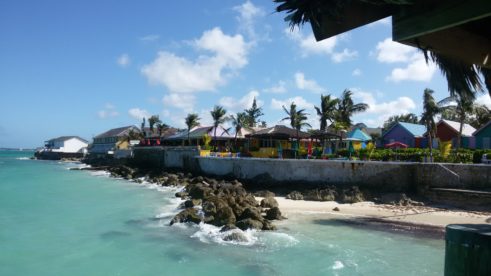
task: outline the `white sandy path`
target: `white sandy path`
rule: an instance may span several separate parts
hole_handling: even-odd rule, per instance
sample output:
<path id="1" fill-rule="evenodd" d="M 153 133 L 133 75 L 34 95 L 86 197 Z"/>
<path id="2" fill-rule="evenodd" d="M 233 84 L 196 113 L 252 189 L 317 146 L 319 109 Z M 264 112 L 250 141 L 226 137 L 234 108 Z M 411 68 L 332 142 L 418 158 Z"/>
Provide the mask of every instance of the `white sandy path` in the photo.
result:
<path id="1" fill-rule="evenodd" d="M 359 217 L 383 219 L 393 222 L 404 222 L 422 225 L 429 225 L 433 226 L 444 227 L 448 224 L 462 223 L 471 224 L 479 224 L 490 223 L 486 221 L 491 221 L 491 212 L 475 212 L 455 211 L 426 207 L 403 207 L 388 205 L 375 204 L 372 202 L 363 202 L 352 204 L 341 204 L 331 201 L 326 202 L 306 201 L 301 200 L 299 201 L 286 199 L 283 197 L 274 197 L 278 202 L 282 214 L 287 217 L 300 216 L 310 216 L 330 218 L 340 218 Z M 334 207 L 338 207 L 341 211 L 333 211 Z M 261 198 L 256 199 L 261 200 Z"/>

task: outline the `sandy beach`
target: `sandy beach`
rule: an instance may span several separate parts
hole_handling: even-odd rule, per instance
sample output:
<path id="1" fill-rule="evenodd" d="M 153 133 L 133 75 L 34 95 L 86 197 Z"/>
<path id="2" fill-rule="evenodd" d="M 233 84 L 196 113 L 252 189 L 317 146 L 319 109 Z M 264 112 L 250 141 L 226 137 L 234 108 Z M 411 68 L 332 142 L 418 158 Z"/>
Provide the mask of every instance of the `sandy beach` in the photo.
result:
<path id="1" fill-rule="evenodd" d="M 342 204 L 332 201 L 320 202 L 314 201 L 292 200 L 281 197 L 275 197 L 284 216 L 291 218 L 301 216 L 310 217 L 313 219 L 325 218 L 323 219 L 353 219 L 358 218 L 366 220 L 374 220 L 378 222 L 386 222 L 398 224 L 411 224 L 443 229 L 448 224 L 482 224 L 491 222 L 491 212 L 478 212 L 458 210 L 453 210 L 423 206 L 398 206 L 382 204 L 376 204 L 372 202 L 361 202 L 353 204 Z M 335 207 L 339 208 L 339 211 L 333 211 Z"/>

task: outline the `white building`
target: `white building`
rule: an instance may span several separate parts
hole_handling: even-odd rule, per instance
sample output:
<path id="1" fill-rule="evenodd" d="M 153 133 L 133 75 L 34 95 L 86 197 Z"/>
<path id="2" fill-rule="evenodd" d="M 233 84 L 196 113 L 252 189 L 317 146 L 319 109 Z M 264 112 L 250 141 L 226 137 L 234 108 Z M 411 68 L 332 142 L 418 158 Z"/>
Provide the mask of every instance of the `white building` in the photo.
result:
<path id="1" fill-rule="evenodd" d="M 84 153 L 88 146 L 88 141 L 77 136 L 63 136 L 56 138 L 45 141 L 45 150 L 54 152 L 67 153 Z"/>

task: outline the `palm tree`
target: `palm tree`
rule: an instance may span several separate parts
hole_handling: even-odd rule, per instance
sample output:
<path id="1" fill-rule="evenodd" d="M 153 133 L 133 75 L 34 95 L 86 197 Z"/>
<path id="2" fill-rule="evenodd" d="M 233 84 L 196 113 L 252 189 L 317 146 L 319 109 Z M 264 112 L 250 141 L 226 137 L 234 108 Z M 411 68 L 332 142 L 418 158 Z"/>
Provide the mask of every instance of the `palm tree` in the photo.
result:
<path id="1" fill-rule="evenodd" d="M 257 107 L 256 98 L 254 97 L 252 105 L 250 109 L 243 110 L 246 114 L 248 122 L 248 125 L 252 127 L 255 127 L 259 121 L 259 117 L 263 115 L 262 109 L 261 107 Z"/>
<path id="2" fill-rule="evenodd" d="M 412 113 L 409 113 L 405 114 L 395 115 L 388 118 L 384 123 L 383 127 L 386 131 L 387 130 L 397 123 L 400 122 L 404 122 L 416 124 L 420 121 L 419 120 L 416 114 Z"/>
<path id="3" fill-rule="evenodd" d="M 320 123 L 320 129 L 321 131 L 325 131 L 327 127 L 327 120 L 331 123 L 335 120 L 336 116 L 337 108 L 336 108 L 339 101 L 339 99 L 333 98 L 331 98 L 331 95 L 321 95 L 321 107 L 313 106 L 316 110 L 319 117 Z"/>
<path id="4" fill-rule="evenodd" d="M 433 160 L 432 149 L 432 138 L 435 137 L 436 129 L 435 116 L 441 112 L 441 110 L 432 95 L 434 91 L 430 89 L 425 89 L 423 97 L 423 111 L 420 122 L 425 125 L 427 130 L 428 136 L 428 145 L 430 153 L 430 162 L 434 161 Z"/>
<path id="5" fill-rule="evenodd" d="M 145 135 L 145 130 L 144 130 L 146 122 L 146 118 L 144 117 L 143 117 L 141 125 L 141 130 Z"/>
<path id="6" fill-rule="evenodd" d="M 214 129 L 214 143 L 215 151 L 217 147 L 216 132 L 217 128 L 227 120 L 229 118 L 226 118 L 226 110 L 221 106 L 215 105 L 214 108 L 210 113 L 212 117 L 214 124 L 213 123 Z"/>
<path id="7" fill-rule="evenodd" d="M 289 120 L 292 127 L 292 128 L 296 129 L 297 142 L 299 146 L 300 139 L 299 134 L 299 133 L 302 127 L 306 126 L 311 127 L 311 125 L 310 124 L 306 122 L 308 118 L 307 117 L 308 113 L 305 113 L 305 109 L 297 110 L 297 106 L 293 101 L 290 106 L 290 109 L 288 109 L 284 106 L 282 106 L 284 111 L 286 112 L 288 116 L 282 119 L 281 121 Z"/>
<path id="8" fill-rule="evenodd" d="M 247 114 L 244 112 L 239 112 L 235 115 L 237 116 L 232 115 L 230 116 L 231 122 L 233 126 L 235 129 L 235 136 L 234 141 L 235 139 L 234 145 L 235 143 L 235 147 L 237 150 L 237 135 L 241 130 L 243 127 L 247 127 L 249 126 L 249 122 Z"/>
<path id="9" fill-rule="evenodd" d="M 156 124 L 161 123 L 161 120 L 160 120 L 158 115 L 152 115 L 148 120 L 150 130 L 153 134 L 154 127 Z"/>
<path id="10" fill-rule="evenodd" d="M 459 133 L 458 133 L 456 149 L 458 150 L 461 146 L 462 133 L 463 129 L 464 123 L 469 120 L 470 116 L 474 114 L 476 108 L 474 104 L 475 97 L 473 95 L 475 94 L 468 94 L 469 98 L 461 95 L 463 94 L 455 94 L 454 96 L 448 97 L 438 102 L 438 106 L 440 107 L 442 111 L 450 111 L 450 113 L 455 114 L 458 120 L 459 124 Z"/>
<path id="11" fill-rule="evenodd" d="M 362 112 L 367 110 L 369 106 L 365 103 L 360 103 L 354 104 L 352 97 L 353 92 L 347 89 L 346 88 L 343 92 L 341 97 L 338 102 L 337 107 L 337 121 L 342 123 L 348 127 L 352 125 L 351 117 L 356 113 Z"/>
<path id="12" fill-rule="evenodd" d="M 470 120 L 470 124 L 477 129 L 481 128 L 482 126 L 491 120 L 491 111 L 487 106 L 479 104 L 475 104 L 475 117 Z"/>
<path id="13" fill-rule="evenodd" d="M 191 129 L 195 127 L 200 125 L 199 121 L 200 119 L 198 115 L 199 114 L 191 113 L 187 115 L 187 116 L 185 119 L 185 123 L 187 127 L 188 145 L 191 145 L 190 138 L 190 133 Z"/>
<path id="14" fill-rule="evenodd" d="M 159 137 L 163 136 L 162 135 L 163 130 L 169 128 L 169 126 L 167 124 L 160 122 L 157 123 L 157 128 L 159 133 Z"/>

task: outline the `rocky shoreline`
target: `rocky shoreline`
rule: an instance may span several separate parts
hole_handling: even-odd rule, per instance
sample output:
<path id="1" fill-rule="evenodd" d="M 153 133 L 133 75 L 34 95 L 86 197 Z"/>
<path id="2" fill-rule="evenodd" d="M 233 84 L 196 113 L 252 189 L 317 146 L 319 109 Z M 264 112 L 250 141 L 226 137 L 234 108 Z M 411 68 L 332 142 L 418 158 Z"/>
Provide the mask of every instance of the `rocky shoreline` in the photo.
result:
<path id="1" fill-rule="evenodd" d="M 286 219 L 282 213 L 275 198 L 276 194 L 268 190 L 262 190 L 248 191 L 245 185 L 236 179 L 230 180 L 220 179 L 204 176 L 194 176 L 190 173 L 178 172 L 168 172 L 157 170 L 145 170 L 125 165 L 111 165 L 82 168 L 82 170 L 105 170 L 112 176 L 140 183 L 146 181 L 160 186 L 183 187 L 174 195 L 185 201 L 179 206 L 180 212 L 175 215 L 169 224 L 189 222 L 198 224 L 204 222 L 221 228 L 221 232 L 238 228 L 242 230 L 252 229 L 261 230 L 275 230 L 274 221 Z M 356 186 L 340 188 L 332 186 L 313 189 L 307 189 L 302 191 L 287 189 L 280 192 L 286 194 L 285 198 L 293 200 L 320 201 L 335 201 L 339 203 L 355 203 L 364 201 L 369 199 L 375 202 L 401 206 L 420 206 L 424 203 L 411 200 L 404 194 L 386 194 L 379 197 L 373 197 L 367 192 L 363 192 Z M 256 197 L 262 197 L 261 201 L 256 200 Z M 234 239 L 239 237 L 229 237 Z"/>

